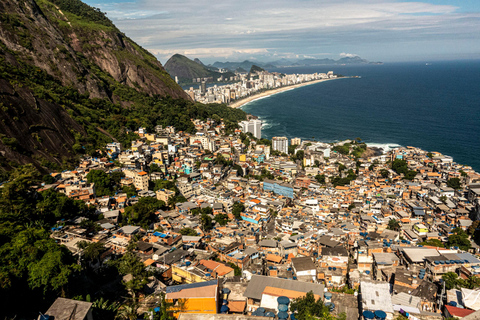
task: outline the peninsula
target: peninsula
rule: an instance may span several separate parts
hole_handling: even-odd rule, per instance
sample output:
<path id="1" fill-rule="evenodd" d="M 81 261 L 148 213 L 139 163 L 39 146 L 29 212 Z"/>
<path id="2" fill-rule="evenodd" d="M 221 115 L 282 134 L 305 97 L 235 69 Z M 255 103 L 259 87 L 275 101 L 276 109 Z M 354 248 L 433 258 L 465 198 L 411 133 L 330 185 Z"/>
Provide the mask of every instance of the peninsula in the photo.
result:
<path id="1" fill-rule="evenodd" d="M 193 101 L 204 103 L 225 103 L 234 108 L 238 108 L 256 99 L 272 95 L 277 93 L 307 85 L 338 78 L 332 71 L 325 73 L 299 74 L 284 74 L 276 72 L 269 72 L 260 68 L 255 71 L 253 67 L 249 73 L 236 73 L 236 77 L 237 82 L 231 84 L 220 86 L 215 85 L 207 88 L 206 84 L 206 80 L 202 81 L 198 89 L 191 88 L 185 91 Z"/>

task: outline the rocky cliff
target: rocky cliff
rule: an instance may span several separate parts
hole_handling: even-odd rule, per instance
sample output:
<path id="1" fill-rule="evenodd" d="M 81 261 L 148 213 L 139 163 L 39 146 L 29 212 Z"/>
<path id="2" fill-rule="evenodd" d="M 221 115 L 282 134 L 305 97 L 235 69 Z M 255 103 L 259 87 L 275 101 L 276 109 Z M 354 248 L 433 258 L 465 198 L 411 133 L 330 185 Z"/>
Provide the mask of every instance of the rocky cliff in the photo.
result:
<path id="1" fill-rule="evenodd" d="M 49 164 L 60 165 L 87 147 L 95 148 L 99 140 L 111 140 L 111 135 L 116 136 L 125 133 L 129 119 L 125 109 L 132 110 L 136 106 L 144 105 L 148 101 L 152 104 L 163 97 L 178 99 L 189 99 L 182 89 L 176 84 L 155 57 L 120 32 L 102 12 L 77 0 L 1 0 L 0 8 L 0 167 L 8 168 L 14 165 L 31 162 L 42 168 Z M 111 114 L 117 114 L 119 130 L 106 130 L 105 122 Z M 115 127 L 115 123 L 109 123 L 110 127 Z"/>

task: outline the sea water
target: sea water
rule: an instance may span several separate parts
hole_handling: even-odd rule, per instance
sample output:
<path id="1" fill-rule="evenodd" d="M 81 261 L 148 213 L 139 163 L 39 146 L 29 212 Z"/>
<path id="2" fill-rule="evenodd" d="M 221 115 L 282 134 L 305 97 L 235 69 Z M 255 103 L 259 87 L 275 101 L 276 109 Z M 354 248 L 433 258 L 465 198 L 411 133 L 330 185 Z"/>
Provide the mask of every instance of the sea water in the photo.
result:
<path id="1" fill-rule="evenodd" d="M 274 70 L 284 73 L 308 73 L 333 71 L 337 74 L 361 77 L 334 80 L 306 86 L 274 95 L 246 104 L 242 109 L 257 116 L 265 122 L 262 132 L 262 137 L 284 136 L 328 142 L 359 138 L 368 143 L 379 146 L 414 146 L 430 151 L 437 151 L 453 157 L 456 162 L 472 166 L 476 171 L 480 171 L 480 61 L 451 61 L 445 62 L 391 63 L 380 65 L 340 66 L 328 66 L 293 68 L 285 68 Z"/>

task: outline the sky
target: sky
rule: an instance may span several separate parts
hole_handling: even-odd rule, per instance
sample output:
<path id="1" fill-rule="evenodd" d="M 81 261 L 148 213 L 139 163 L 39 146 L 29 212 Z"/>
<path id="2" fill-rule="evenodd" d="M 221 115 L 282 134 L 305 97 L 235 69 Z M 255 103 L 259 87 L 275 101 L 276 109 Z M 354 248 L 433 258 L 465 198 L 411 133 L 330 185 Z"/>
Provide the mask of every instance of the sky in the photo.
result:
<path id="1" fill-rule="evenodd" d="M 370 61 L 394 62 L 407 61 L 425 61 L 467 59 L 480 59 L 480 0 L 431 0 L 425 1 L 385 0 L 214 0 L 82 0 L 88 4 L 105 12 L 121 31 L 155 55 L 163 63 L 176 52 L 192 58 L 198 58 L 205 63 L 212 63 L 216 61 L 273 61 L 281 59 L 326 58 L 338 59 L 345 56 L 359 56 Z"/>

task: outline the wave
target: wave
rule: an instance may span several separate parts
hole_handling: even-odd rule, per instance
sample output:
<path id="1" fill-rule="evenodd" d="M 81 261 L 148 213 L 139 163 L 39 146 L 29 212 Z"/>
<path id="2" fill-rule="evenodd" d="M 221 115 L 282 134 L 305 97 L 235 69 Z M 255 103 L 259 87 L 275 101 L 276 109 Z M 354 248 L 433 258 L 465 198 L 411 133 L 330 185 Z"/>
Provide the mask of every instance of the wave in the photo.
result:
<path id="1" fill-rule="evenodd" d="M 382 149 L 384 153 L 386 153 L 394 149 L 401 147 L 401 145 L 393 143 L 366 143 L 368 147 L 372 147 Z"/>
<path id="2" fill-rule="evenodd" d="M 281 124 L 276 122 L 275 122 L 264 119 L 260 117 L 259 118 L 262 122 L 262 130 L 267 130 L 273 127 L 278 126 Z"/>

